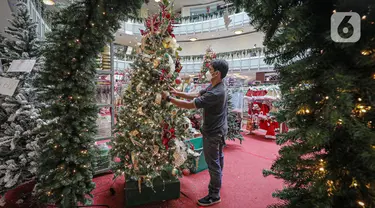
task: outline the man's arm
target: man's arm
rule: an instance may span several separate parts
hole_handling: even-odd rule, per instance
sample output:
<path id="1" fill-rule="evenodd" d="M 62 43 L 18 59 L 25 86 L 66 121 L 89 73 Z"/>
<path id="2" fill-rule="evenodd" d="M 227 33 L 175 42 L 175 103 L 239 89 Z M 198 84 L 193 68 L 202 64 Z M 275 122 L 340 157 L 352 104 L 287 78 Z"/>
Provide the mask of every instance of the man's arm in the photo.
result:
<path id="1" fill-rule="evenodd" d="M 190 100 L 194 100 L 193 99 L 200 96 L 199 92 L 191 93 L 187 93 L 181 92 L 175 91 L 177 92 L 173 92 L 173 93 L 175 96 Z"/>
<path id="2" fill-rule="evenodd" d="M 206 90 L 199 91 L 201 92 L 187 93 L 182 92 L 175 90 L 177 89 L 171 88 L 170 87 L 171 91 L 170 92 L 174 95 L 178 97 L 179 97 L 189 100 L 193 100 L 193 99 L 198 97 L 202 95 L 205 91 Z"/>
<path id="3" fill-rule="evenodd" d="M 170 97 L 169 98 L 171 103 L 175 105 L 180 108 L 187 109 L 192 109 L 196 108 L 195 105 L 194 101 L 188 100 L 190 101 L 181 100 L 176 98 Z"/>
<path id="4" fill-rule="evenodd" d="M 201 108 L 208 108 L 212 106 L 213 104 L 217 102 L 217 96 L 212 93 L 206 93 L 203 95 L 198 97 L 191 101 L 186 101 L 175 98 L 169 96 L 165 93 L 163 93 L 163 99 L 169 100 L 170 102 L 180 108 L 188 109 Z"/>

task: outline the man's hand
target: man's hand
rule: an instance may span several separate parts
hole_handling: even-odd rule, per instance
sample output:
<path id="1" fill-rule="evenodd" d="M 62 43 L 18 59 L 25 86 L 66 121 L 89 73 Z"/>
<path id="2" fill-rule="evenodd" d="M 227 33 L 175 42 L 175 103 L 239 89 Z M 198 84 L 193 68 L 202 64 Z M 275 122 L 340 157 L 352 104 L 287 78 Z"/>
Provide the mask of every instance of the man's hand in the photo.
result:
<path id="1" fill-rule="evenodd" d="M 176 96 L 178 95 L 179 91 L 172 87 L 168 87 L 170 88 L 170 93 Z"/>
<path id="2" fill-rule="evenodd" d="M 162 99 L 164 100 L 170 95 L 169 92 L 165 91 L 163 91 L 162 94 Z"/>

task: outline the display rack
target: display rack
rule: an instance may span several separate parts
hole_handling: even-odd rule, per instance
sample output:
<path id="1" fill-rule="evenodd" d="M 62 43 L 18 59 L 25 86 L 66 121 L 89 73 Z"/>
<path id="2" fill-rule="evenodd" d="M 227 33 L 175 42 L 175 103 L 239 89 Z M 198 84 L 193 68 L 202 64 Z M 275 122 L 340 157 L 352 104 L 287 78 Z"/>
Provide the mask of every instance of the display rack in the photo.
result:
<path id="1" fill-rule="evenodd" d="M 101 69 L 96 69 L 97 75 L 101 76 L 105 75 L 109 76 L 110 99 L 109 103 L 97 103 L 97 106 L 99 111 L 104 108 L 109 108 L 110 110 L 110 123 L 111 121 L 110 130 L 110 134 L 105 136 L 99 136 L 95 137 L 95 144 L 109 140 L 113 138 L 113 131 L 115 123 L 115 113 L 114 96 L 115 92 L 114 91 L 114 64 L 113 47 L 113 43 L 109 43 L 109 51 L 104 51 L 104 53 L 107 52 L 106 56 L 108 57 L 102 57 L 101 64 L 103 66 L 109 67 L 107 70 L 105 67 L 101 67 Z M 95 175 L 102 174 L 107 172 L 110 171 L 109 161 L 108 166 L 103 168 L 103 167 L 100 168 L 95 171 Z M 104 63 L 105 59 L 105 58 L 109 59 L 110 65 L 111 66 L 105 65 L 109 63 Z M 107 160 L 110 160 L 109 156 Z"/>
<path id="2" fill-rule="evenodd" d="M 272 93 L 267 92 L 267 94 L 265 95 L 247 95 L 243 96 L 242 104 L 241 108 L 242 108 L 240 111 L 242 120 L 241 123 L 241 130 L 246 133 L 249 134 L 253 134 L 254 127 L 254 123 L 253 122 L 255 117 L 258 119 L 266 119 L 269 117 L 266 115 L 255 115 L 254 116 L 253 111 L 249 112 L 249 106 L 252 110 L 253 108 L 253 102 L 269 102 L 271 103 L 280 99 L 280 95 L 277 89 L 272 89 Z M 260 91 L 264 90 L 268 90 L 268 87 L 274 87 L 272 86 L 259 86 L 255 87 L 251 87 L 248 89 L 260 90 Z M 251 120 L 250 126 L 251 125 L 250 129 L 251 130 L 247 129 L 248 123 Z"/>

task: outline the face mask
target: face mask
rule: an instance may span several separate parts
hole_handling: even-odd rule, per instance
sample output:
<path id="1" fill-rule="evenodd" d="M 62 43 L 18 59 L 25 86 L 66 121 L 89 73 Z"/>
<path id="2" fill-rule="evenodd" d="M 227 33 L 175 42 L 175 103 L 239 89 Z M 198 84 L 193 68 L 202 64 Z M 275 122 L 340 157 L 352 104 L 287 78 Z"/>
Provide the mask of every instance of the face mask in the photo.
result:
<path id="1" fill-rule="evenodd" d="M 207 71 L 206 74 L 206 76 L 207 80 L 211 81 L 212 77 L 211 73 L 209 72 L 211 71 Z"/>

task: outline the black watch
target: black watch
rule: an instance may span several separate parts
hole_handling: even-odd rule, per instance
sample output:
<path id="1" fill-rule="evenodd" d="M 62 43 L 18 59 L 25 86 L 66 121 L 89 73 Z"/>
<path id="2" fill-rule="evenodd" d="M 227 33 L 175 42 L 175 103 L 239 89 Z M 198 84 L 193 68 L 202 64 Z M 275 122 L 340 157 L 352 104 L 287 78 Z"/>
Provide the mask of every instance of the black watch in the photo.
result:
<path id="1" fill-rule="evenodd" d="M 167 96 L 166 99 L 167 102 L 170 102 L 171 100 L 170 96 Z"/>

